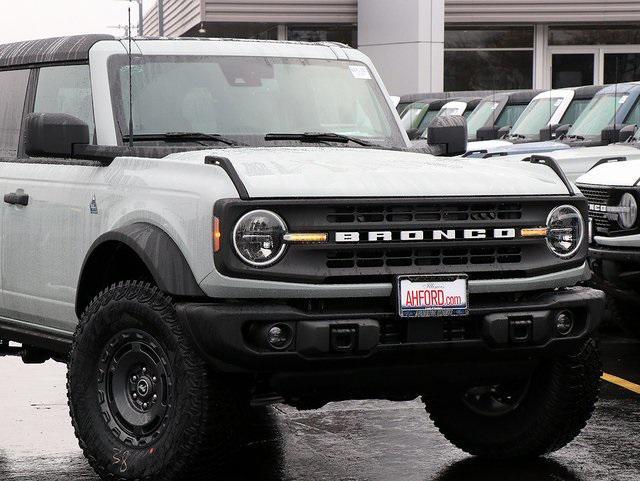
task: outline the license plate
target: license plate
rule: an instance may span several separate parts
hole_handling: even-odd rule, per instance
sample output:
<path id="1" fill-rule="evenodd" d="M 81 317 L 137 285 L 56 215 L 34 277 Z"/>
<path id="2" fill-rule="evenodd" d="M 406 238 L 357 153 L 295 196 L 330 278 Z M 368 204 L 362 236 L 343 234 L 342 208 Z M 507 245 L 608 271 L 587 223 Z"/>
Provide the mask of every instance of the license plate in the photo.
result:
<path id="1" fill-rule="evenodd" d="M 428 317 L 461 316 L 468 315 L 468 276 L 460 274 L 461 275 L 402 276 L 398 277 L 398 304 L 400 317 Z"/>

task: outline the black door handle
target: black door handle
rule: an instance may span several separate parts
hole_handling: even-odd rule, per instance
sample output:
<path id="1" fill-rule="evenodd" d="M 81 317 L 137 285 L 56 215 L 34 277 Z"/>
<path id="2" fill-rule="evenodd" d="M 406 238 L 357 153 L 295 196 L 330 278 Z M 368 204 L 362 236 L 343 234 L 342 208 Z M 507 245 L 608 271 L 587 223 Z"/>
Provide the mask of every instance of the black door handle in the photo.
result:
<path id="1" fill-rule="evenodd" d="M 17 192 L 6 194 L 4 197 L 4 202 L 8 204 L 16 205 L 27 206 L 29 202 L 29 195 L 22 190 L 18 190 Z"/>

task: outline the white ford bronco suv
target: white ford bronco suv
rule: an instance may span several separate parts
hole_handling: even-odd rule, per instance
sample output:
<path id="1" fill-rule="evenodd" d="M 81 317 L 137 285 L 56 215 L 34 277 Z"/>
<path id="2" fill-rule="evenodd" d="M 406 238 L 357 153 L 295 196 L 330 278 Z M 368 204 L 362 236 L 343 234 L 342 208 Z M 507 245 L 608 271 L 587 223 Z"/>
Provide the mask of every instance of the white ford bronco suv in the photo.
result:
<path id="1" fill-rule="evenodd" d="M 640 337 L 640 322 L 637 315 L 640 304 L 640 278 L 637 273 L 640 262 L 640 227 L 638 223 L 638 204 L 640 200 L 640 156 L 635 158 L 617 157 L 604 158 L 588 172 L 577 180 L 580 189 L 589 201 L 589 208 L 592 225 L 592 235 L 590 247 L 590 261 L 594 274 L 593 283 L 607 293 L 612 316 L 627 331 Z"/>
<path id="2" fill-rule="evenodd" d="M 499 159 L 446 159 L 411 150 L 392 102 L 367 56 L 341 45 L 266 41 L 137 39 L 130 42 L 97 35 L 27 42 L 0 47 L 0 184 L 5 200 L 1 203 L 0 350 L 35 363 L 51 358 L 68 362 L 68 397 L 74 429 L 90 464 L 103 479 L 163 481 L 206 478 L 240 441 L 248 408 L 280 401 L 302 409 L 319 408 L 327 402 L 354 399 L 410 400 L 422 396 L 433 421 L 447 438 L 469 453 L 492 458 L 518 458 L 542 455 L 563 447 L 583 429 L 596 403 L 601 366 L 591 337 L 603 314 L 604 293 L 575 285 L 588 278 L 587 203 L 552 161 L 503 162 Z M 432 124 L 429 140 L 451 154 L 465 150 L 448 141 L 456 131 L 467 137 L 465 124 L 453 117 Z"/>

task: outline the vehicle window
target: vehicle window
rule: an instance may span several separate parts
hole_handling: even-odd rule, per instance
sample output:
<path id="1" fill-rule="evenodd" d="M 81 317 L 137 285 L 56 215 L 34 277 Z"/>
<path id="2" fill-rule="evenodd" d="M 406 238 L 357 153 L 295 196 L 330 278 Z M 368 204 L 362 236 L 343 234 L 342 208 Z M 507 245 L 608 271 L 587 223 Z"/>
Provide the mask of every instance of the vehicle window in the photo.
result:
<path id="1" fill-rule="evenodd" d="M 626 118 L 624 123 L 627 124 L 633 125 L 640 126 L 640 99 L 638 99 L 638 100 Z"/>
<path id="2" fill-rule="evenodd" d="M 602 130 L 613 122 L 617 112 L 628 99 L 629 95 L 625 93 L 618 93 L 616 94 L 604 94 L 595 96 L 582 114 L 581 114 L 567 134 L 568 136 L 589 137 L 600 136 Z"/>
<path id="3" fill-rule="evenodd" d="M 93 143 L 95 126 L 91 91 L 89 67 L 85 65 L 75 65 L 71 66 L 60 66 L 40 68 L 34 108 L 34 112 L 49 113 L 62 113 L 75 116 L 89 125 L 90 138 Z"/>
<path id="4" fill-rule="evenodd" d="M 436 116 L 438 115 L 439 111 L 435 110 L 429 110 L 424 116 L 420 124 L 419 129 L 420 130 L 425 130 L 425 133 L 427 128 Z"/>
<path id="5" fill-rule="evenodd" d="M 11 71 L 0 72 L 0 157 L 12 158 L 17 156 L 18 147 L 29 74 L 29 70 L 17 70 Z"/>
<path id="6" fill-rule="evenodd" d="M 591 100 L 589 99 L 582 99 L 578 100 L 573 100 L 570 104 L 567 110 L 560 121 L 560 125 L 573 124 L 586 108 Z"/>
<path id="7" fill-rule="evenodd" d="M 402 115 L 401 120 L 403 128 L 406 130 L 417 128 L 422 118 L 423 113 L 429 107 L 429 103 L 415 103 L 410 105 L 409 105 Z"/>
<path id="8" fill-rule="evenodd" d="M 311 132 L 328 132 L 358 137 L 382 144 L 403 145 L 401 133 L 380 87 L 367 67 L 361 63 L 331 60 L 264 57 L 168 56 L 147 56 L 136 60 L 132 70 L 134 135 L 186 132 L 224 135 L 252 145 L 265 145 L 265 135 L 269 133 L 301 134 Z M 113 100 L 120 131 L 127 134 L 129 121 L 129 68 L 126 56 L 113 56 L 110 61 L 110 77 Z"/>
<path id="9" fill-rule="evenodd" d="M 526 109 L 526 105 L 506 105 L 495 124 L 499 128 L 507 126 L 513 126 L 518 119 L 524 111 Z"/>
<path id="10" fill-rule="evenodd" d="M 467 123 L 468 133 L 468 138 L 471 140 L 475 140 L 477 136 L 477 131 L 486 125 L 490 118 L 494 115 L 499 103 L 491 100 L 480 102 L 473 112 L 469 115 Z"/>
<path id="11" fill-rule="evenodd" d="M 539 135 L 540 130 L 547 126 L 551 118 L 563 102 L 563 97 L 557 97 L 553 98 L 546 98 L 534 99 L 526 108 L 514 124 L 510 135 L 517 135 L 529 137 Z"/>

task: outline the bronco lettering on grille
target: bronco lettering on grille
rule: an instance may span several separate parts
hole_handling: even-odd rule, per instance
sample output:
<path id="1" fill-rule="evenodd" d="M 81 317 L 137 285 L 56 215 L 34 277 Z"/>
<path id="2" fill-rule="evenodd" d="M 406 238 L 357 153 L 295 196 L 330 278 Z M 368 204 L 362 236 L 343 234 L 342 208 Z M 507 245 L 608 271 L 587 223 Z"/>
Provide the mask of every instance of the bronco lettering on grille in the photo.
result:
<path id="1" fill-rule="evenodd" d="M 444 240 L 449 241 L 463 239 L 467 240 L 486 239 L 512 239 L 516 238 L 516 228 L 498 228 L 494 229 L 468 229 L 458 230 L 454 229 L 440 230 L 418 230 L 396 231 L 335 232 L 335 243 L 382 242 L 402 241 L 406 242 L 417 241 L 437 241 Z"/>

